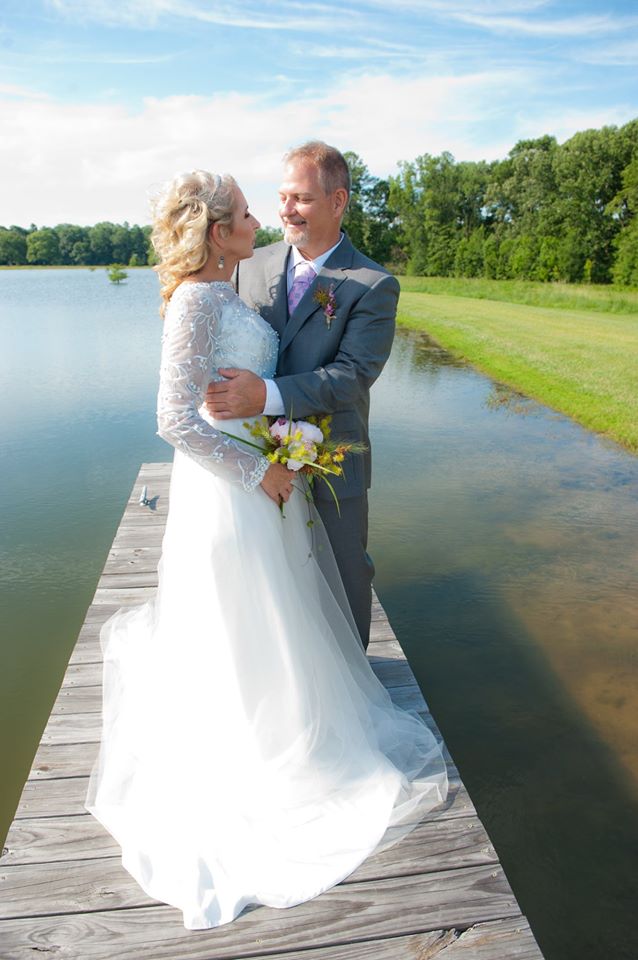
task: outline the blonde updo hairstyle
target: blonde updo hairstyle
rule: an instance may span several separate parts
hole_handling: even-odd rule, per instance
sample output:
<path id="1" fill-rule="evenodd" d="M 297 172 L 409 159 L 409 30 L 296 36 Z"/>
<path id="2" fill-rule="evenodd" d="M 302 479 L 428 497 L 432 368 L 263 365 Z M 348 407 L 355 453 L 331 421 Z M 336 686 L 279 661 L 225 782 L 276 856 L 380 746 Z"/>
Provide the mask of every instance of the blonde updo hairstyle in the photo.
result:
<path id="1" fill-rule="evenodd" d="M 236 181 L 228 174 L 221 176 L 200 170 L 188 173 L 179 174 L 163 186 L 152 202 L 153 226 L 151 241 L 160 262 L 154 268 L 159 276 L 162 301 L 160 312 L 162 316 L 173 293 L 182 281 L 202 269 L 208 260 L 211 250 L 209 235 L 211 225 L 217 223 L 221 225 L 224 237 L 229 234 L 234 211 Z"/>

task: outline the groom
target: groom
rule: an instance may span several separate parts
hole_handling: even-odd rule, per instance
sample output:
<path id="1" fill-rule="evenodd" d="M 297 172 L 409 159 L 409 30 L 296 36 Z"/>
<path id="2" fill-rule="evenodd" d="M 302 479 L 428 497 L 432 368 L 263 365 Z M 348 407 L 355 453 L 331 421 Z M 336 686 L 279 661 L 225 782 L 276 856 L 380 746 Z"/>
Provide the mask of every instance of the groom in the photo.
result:
<path id="1" fill-rule="evenodd" d="M 246 370 L 220 370 L 227 380 L 210 385 L 206 403 L 217 419 L 254 416 L 263 413 L 274 416 L 292 414 L 295 419 L 324 414 L 332 415 L 332 439 L 368 443 L 369 388 L 379 375 L 391 350 L 400 285 L 386 270 L 356 250 L 339 227 L 347 208 L 350 188 L 349 169 L 342 153 L 322 142 L 312 141 L 290 151 L 284 159 L 284 176 L 279 193 L 279 214 L 284 227 L 284 241 L 255 251 L 253 258 L 239 263 L 236 282 L 239 295 L 276 329 L 280 339 L 276 379 L 267 382 Z M 332 545 L 344 586 L 363 644 L 368 645 L 371 614 L 371 583 L 375 568 L 367 551 L 368 513 L 367 490 L 370 485 L 371 462 L 369 452 L 346 457 L 343 478 L 330 478 L 339 501 L 340 516 L 326 484 L 315 484 L 315 501 Z"/>

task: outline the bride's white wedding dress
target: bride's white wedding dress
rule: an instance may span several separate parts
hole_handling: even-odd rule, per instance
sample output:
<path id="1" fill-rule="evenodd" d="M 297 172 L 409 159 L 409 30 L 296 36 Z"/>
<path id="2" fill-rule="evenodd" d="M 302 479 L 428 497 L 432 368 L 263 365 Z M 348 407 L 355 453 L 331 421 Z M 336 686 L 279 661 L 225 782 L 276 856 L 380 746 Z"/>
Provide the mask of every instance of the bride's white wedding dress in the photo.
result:
<path id="1" fill-rule="evenodd" d="M 393 842 L 447 795 L 445 764 L 432 734 L 418 716 L 397 709 L 373 673 L 355 631 L 320 520 L 308 527 L 309 506 L 302 493 L 294 491 L 283 516 L 259 485 L 269 463 L 258 452 L 222 435 L 244 430 L 238 421 L 215 424 L 202 407 L 204 391 L 219 367 L 247 367 L 265 378 L 274 375 L 278 339 L 271 327 L 241 301 L 228 283 L 183 283 L 174 294 L 166 314 L 158 408 L 159 433 L 176 446 L 167 525 L 155 599 L 138 608 L 120 611 L 103 627 L 104 677 L 103 733 L 99 757 L 92 772 L 86 805 L 120 843 L 123 865 L 151 897 L 182 909 L 186 928 L 208 928 L 233 920 L 249 903 L 286 907 L 308 900 L 347 877 L 378 845 Z"/>

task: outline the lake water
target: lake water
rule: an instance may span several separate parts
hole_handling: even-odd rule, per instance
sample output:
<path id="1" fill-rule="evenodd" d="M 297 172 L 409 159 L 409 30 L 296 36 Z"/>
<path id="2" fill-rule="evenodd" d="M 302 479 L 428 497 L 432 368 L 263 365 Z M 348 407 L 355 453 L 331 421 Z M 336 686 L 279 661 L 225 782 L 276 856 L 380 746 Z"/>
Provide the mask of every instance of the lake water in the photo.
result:
<path id="1" fill-rule="evenodd" d="M 447 356 L 424 336 L 399 334 L 388 366 L 373 391 L 374 484 L 371 502 L 371 547 L 377 566 L 377 589 L 547 960 L 636 959 L 638 938 L 634 922 L 638 842 L 638 602 L 635 581 L 638 556 L 638 459 L 547 410 L 512 394 Z M 6 831 L 140 462 L 170 459 L 171 450 L 155 436 L 154 410 L 160 334 L 156 277 L 149 271 L 131 271 L 127 284 L 116 288 L 100 270 L 0 271 L 0 454 L 0 586 L 3 634 L 0 644 L 0 760 L 4 783 L 0 805 L 0 833 Z"/>

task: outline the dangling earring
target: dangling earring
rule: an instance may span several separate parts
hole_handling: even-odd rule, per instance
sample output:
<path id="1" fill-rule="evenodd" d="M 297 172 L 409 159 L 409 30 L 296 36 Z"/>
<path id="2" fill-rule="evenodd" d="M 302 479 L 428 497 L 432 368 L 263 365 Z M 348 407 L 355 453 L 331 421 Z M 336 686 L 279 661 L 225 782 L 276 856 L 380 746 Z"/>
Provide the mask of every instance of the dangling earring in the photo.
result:
<path id="1" fill-rule="evenodd" d="M 220 255 L 218 260 L 217 265 L 218 270 L 223 270 L 225 261 L 223 255 L 224 254 Z"/>

